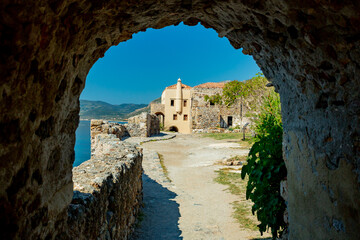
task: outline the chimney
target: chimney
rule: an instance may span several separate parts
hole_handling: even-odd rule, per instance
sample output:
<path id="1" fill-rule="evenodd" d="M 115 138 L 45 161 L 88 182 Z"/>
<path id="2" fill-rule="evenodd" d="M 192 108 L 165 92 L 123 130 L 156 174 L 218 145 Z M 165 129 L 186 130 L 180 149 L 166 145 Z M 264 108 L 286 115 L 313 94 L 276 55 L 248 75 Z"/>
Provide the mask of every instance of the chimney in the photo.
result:
<path id="1" fill-rule="evenodd" d="M 177 82 L 176 93 L 175 103 L 175 107 L 176 111 L 178 114 L 182 112 L 182 85 L 180 77 Z"/>

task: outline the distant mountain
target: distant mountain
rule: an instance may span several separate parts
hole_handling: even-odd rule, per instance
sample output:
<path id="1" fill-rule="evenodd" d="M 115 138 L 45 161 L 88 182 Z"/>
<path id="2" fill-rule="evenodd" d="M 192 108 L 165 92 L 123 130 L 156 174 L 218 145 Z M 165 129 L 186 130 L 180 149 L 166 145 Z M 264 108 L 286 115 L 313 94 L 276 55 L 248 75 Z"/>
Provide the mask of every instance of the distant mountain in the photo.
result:
<path id="1" fill-rule="evenodd" d="M 150 113 L 150 104 L 153 103 L 161 103 L 161 97 L 160 97 L 156 99 L 152 101 L 151 101 L 149 105 L 145 107 L 137 109 L 134 111 L 125 115 L 125 119 L 127 119 L 133 116 L 138 115 L 144 112 L 146 112 Z"/>
<path id="2" fill-rule="evenodd" d="M 126 115 L 130 113 L 135 111 L 135 110 L 143 108 L 147 106 L 147 104 L 127 104 L 113 105 L 102 101 L 98 101 L 80 100 L 80 118 L 83 119 L 107 119 L 109 120 L 114 119 L 119 120 L 127 118 Z"/>

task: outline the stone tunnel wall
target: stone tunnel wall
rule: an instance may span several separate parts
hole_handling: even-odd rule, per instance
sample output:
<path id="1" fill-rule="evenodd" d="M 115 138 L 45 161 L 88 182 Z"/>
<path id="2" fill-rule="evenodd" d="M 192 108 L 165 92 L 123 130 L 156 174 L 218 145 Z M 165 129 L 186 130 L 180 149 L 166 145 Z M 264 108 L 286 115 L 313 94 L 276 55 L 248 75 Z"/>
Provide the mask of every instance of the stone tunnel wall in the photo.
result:
<path id="1" fill-rule="evenodd" d="M 74 168 L 73 171 L 74 195 L 68 210 L 68 224 L 66 238 L 71 239 L 81 239 L 85 240 L 94 239 L 128 239 L 133 230 L 142 201 L 142 153 L 135 147 L 120 141 L 116 135 L 112 134 L 99 134 L 95 136 L 98 150 L 92 155 L 91 159 Z"/>
<path id="2" fill-rule="evenodd" d="M 360 226 L 360 77 L 360 1 L 294 1 L 272 0 L 236 1 L 191 1 L 183 0 L 115 1 L 72 0 L 62 1 L 46 0 L 13 1 L 5 0 L 0 2 L 0 172 L 0 223 L 5 231 L 0 231 L 0 239 L 25 239 L 64 238 L 67 226 L 67 210 L 73 196 L 72 165 L 74 158 L 75 131 L 78 124 L 79 96 L 85 85 L 85 79 L 92 65 L 112 46 L 130 39 L 133 34 L 151 28 L 160 28 L 183 22 L 190 26 L 199 23 L 206 27 L 215 29 L 221 37 L 226 37 L 236 49 L 242 47 L 245 54 L 252 55 L 266 76 L 273 84 L 281 96 L 284 133 L 283 149 L 288 171 L 288 187 L 289 235 L 291 239 L 357 239 Z"/>

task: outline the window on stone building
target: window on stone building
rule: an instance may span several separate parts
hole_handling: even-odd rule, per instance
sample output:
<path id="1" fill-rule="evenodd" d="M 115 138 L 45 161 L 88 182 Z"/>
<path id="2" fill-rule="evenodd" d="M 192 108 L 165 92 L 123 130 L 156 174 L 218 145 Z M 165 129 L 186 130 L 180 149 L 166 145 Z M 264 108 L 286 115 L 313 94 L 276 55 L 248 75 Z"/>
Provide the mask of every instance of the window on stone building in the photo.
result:
<path id="1" fill-rule="evenodd" d="M 184 117 L 184 121 L 187 121 L 188 119 L 188 115 L 185 114 Z"/>
<path id="2" fill-rule="evenodd" d="M 177 120 L 177 114 L 173 114 L 173 120 Z"/>
<path id="3" fill-rule="evenodd" d="M 171 101 L 170 105 L 173 106 L 174 106 L 174 100 L 171 100 Z"/>
<path id="4" fill-rule="evenodd" d="M 184 100 L 184 107 L 188 106 L 187 105 L 187 100 Z"/>

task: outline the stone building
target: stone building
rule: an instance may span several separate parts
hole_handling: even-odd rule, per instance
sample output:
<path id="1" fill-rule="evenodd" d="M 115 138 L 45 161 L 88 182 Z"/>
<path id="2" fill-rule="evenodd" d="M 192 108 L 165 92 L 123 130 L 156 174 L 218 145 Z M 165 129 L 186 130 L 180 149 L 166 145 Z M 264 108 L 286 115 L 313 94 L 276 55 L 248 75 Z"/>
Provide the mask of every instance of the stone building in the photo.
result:
<path id="1" fill-rule="evenodd" d="M 217 83 L 213 82 L 209 82 L 192 87 L 182 84 L 179 77 L 177 84 L 166 87 L 162 94 L 160 104 L 154 103 L 151 104 L 151 113 L 157 115 L 162 123 L 165 130 L 177 131 L 183 133 L 201 132 L 216 128 L 225 128 L 238 126 L 242 126 L 250 120 L 244 116 L 249 109 L 246 105 L 243 108 L 238 101 L 230 107 L 223 105 L 214 103 L 210 101 L 206 101 L 204 97 L 206 95 L 211 96 L 217 94 L 222 94 L 223 88 L 225 86 L 225 82 L 221 82 Z"/>
<path id="2" fill-rule="evenodd" d="M 190 119 L 191 107 L 191 87 L 181 83 L 181 79 L 179 77 L 177 84 L 166 87 L 162 94 L 161 99 L 161 104 L 151 104 L 151 114 L 157 115 L 160 119 L 161 124 L 163 125 L 164 129 L 184 133 L 191 133 L 191 123 Z"/>

